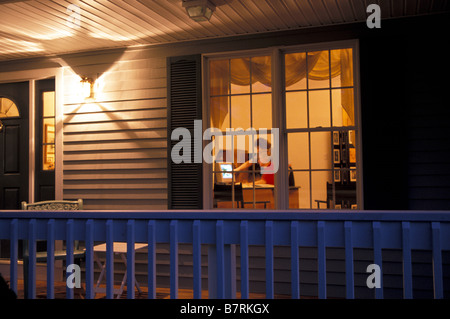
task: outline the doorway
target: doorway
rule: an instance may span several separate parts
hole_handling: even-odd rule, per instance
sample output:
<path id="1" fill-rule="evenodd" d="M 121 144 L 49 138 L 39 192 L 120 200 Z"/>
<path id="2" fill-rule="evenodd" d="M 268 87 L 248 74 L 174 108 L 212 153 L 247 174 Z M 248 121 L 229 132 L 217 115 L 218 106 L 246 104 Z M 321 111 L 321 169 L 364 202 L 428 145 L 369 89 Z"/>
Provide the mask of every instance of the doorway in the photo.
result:
<path id="1" fill-rule="evenodd" d="M 28 123 L 29 117 L 29 82 L 19 82 L 15 83 L 0 84 L 0 169 L 0 209 L 20 209 L 21 201 L 28 201 L 28 161 L 29 127 Z"/>
<path id="2" fill-rule="evenodd" d="M 28 201 L 29 165 L 28 167 L 29 151 L 29 82 L 12 83 L 0 84 L 0 210 L 16 209 L 20 209 L 22 201 Z M 9 241 L 5 240 L 0 240 L 0 257 L 9 257 Z"/>

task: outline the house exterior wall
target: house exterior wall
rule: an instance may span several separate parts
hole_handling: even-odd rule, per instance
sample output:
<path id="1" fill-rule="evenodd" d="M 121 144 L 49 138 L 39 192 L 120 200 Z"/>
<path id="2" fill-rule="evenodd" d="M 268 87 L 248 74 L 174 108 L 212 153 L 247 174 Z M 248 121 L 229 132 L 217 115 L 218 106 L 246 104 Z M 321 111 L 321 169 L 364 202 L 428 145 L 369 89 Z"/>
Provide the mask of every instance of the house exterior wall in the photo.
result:
<path id="1" fill-rule="evenodd" d="M 69 65 L 64 68 L 63 165 L 63 198 L 68 199 L 84 198 L 86 209 L 167 209 L 167 177 L 166 138 L 167 134 L 166 105 L 166 73 L 164 57 L 154 57 L 144 51 L 132 52 L 118 52 L 88 55 L 65 58 Z M 91 101 L 79 96 L 80 76 L 88 76 L 96 79 L 95 100 Z"/>
<path id="2" fill-rule="evenodd" d="M 448 20 L 448 16 L 416 18 L 383 22 L 381 30 L 368 29 L 365 24 L 344 25 L 261 35 L 209 40 L 152 47 L 86 53 L 63 56 L 59 61 L 63 68 L 63 143 L 63 199 L 84 198 L 86 209 L 167 209 L 167 170 L 167 81 L 166 58 L 176 56 L 253 49 L 269 47 L 355 39 L 359 39 L 363 163 L 364 185 L 364 209 L 450 209 L 450 166 L 448 102 L 445 96 L 448 89 L 449 59 L 445 56 L 450 39 L 438 36 L 442 31 L 437 27 Z M 280 248 L 275 255 L 275 274 L 277 293 L 289 290 L 289 264 L 283 256 L 290 253 Z M 336 252 L 330 250 L 330 275 L 335 285 L 329 289 L 331 296 L 338 297 L 342 292 L 342 260 Z M 80 77 L 85 75 L 98 78 L 99 89 L 94 102 L 84 102 L 77 94 Z M 392 254 L 392 274 L 388 283 L 394 297 L 401 294 L 401 256 Z M 168 247 L 162 246 L 157 249 L 159 283 L 168 284 Z M 314 256 L 316 251 L 306 248 L 300 265 L 311 271 L 309 277 L 301 279 L 306 287 L 313 284 L 317 276 L 314 265 L 309 264 L 310 256 Z M 251 272 L 254 276 L 251 286 L 256 291 L 264 291 L 258 259 L 261 255 L 256 248 Z M 364 257 L 372 252 L 362 251 L 354 255 L 360 271 L 358 280 L 364 290 Z M 20 66 L 11 62 L 1 64 L 3 69 L 36 68 L 42 60 Z M 428 256 L 422 268 L 417 273 L 420 278 L 432 276 Z M 181 265 L 186 271 L 186 281 L 179 282 L 181 287 L 190 285 L 189 266 Z M 145 276 L 145 263 L 137 263 L 138 276 Z M 190 255 L 190 246 L 181 252 L 180 262 Z M 136 260 L 147 260 L 138 256 Z"/>
<path id="3" fill-rule="evenodd" d="M 265 48 L 271 46 L 296 45 L 354 39 L 359 39 L 360 79 L 364 209 L 419 209 L 431 206 L 435 209 L 448 209 L 450 205 L 449 166 L 448 157 L 448 124 L 443 120 L 448 114 L 444 94 L 447 81 L 441 70 L 448 69 L 448 61 L 444 55 L 448 40 L 437 38 L 441 21 L 435 17 L 385 21 L 381 29 L 368 29 L 365 24 L 357 24 L 225 39 L 216 39 L 146 48 L 87 53 L 62 57 L 67 66 L 64 69 L 64 138 L 63 172 L 64 198 L 85 198 L 87 209 L 167 209 L 167 124 L 167 81 L 166 58 L 175 56 Z M 95 103 L 80 103 L 76 90 L 80 74 L 98 77 L 99 91 Z M 432 60 L 440 61 L 439 67 L 433 68 L 427 63 Z"/>

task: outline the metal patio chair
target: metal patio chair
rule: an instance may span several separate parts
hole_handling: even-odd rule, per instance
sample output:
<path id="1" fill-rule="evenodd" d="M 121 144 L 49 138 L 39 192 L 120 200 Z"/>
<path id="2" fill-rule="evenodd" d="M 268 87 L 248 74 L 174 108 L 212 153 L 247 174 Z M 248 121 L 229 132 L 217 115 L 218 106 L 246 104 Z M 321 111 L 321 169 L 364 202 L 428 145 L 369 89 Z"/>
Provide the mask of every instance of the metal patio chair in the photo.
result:
<path id="1" fill-rule="evenodd" d="M 68 210 L 83 210 L 83 199 L 79 199 L 75 201 L 61 200 L 55 200 L 43 201 L 32 203 L 22 202 L 21 204 L 22 210 L 43 210 L 47 211 Z M 28 291 L 28 276 L 29 258 L 28 241 L 24 240 L 23 243 L 23 271 L 25 292 Z M 74 241 L 74 248 L 73 252 L 74 262 L 76 259 L 79 263 L 85 256 L 85 250 L 79 248 L 79 241 Z M 36 263 L 47 263 L 47 251 L 36 251 Z M 67 256 L 67 251 L 64 249 L 54 251 L 54 260 L 65 260 Z M 44 242 L 41 239 L 39 242 Z"/>

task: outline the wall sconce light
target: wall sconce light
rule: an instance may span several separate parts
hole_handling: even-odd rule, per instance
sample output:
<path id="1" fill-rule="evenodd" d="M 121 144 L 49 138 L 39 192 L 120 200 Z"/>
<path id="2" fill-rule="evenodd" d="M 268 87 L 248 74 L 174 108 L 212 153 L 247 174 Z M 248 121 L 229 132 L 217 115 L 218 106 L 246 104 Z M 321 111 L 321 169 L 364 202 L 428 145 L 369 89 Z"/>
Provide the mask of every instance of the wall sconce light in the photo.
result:
<path id="1" fill-rule="evenodd" d="M 197 22 L 209 21 L 212 15 L 215 10 L 216 6 L 208 0 L 183 0 L 182 6 L 186 9 L 188 16 L 192 19 Z"/>
<path id="2" fill-rule="evenodd" d="M 86 99 L 93 99 L 94 97 L 94 81 L 92 78 L 86 77 L 81 77 L 81 82 L 80 80 L 81 86 L 81 96 Z"/>

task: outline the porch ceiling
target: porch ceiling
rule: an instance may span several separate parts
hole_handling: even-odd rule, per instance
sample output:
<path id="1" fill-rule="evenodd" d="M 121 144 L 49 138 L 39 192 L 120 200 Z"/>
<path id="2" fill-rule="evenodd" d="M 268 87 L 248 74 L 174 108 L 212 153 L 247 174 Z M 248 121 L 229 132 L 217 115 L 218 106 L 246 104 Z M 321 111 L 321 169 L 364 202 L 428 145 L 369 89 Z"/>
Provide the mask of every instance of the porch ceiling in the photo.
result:
<path id="1" fill-rule="evenodd" d="M 210 0 L 218 5 L 210 21 L 199 23 L 189 19 L 180 0 L 35 0 L 31 1 L 17 0 L 0 0 L 0 61 L 47 55 L 55 55 L 83 51 L 132 46 L 148 45 L 258 33 L 364 21 L 367 17 L 366 8 L 371 3 L 379 3 L 383 19 L 407 16 L 432 14 L 450 10 L 450 1 L 446 0 L 269 0 Z"/>

